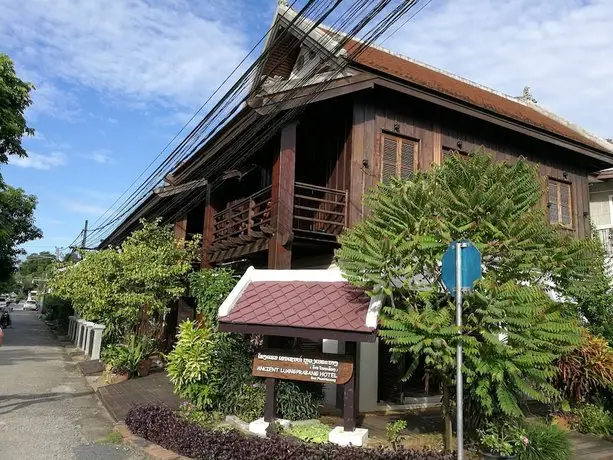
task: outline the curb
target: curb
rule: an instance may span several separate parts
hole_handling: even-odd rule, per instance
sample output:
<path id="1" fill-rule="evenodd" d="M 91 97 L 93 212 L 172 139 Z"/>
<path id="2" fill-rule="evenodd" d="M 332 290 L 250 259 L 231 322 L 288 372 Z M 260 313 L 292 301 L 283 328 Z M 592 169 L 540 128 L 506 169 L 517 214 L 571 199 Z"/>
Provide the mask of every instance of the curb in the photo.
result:
<path id="1" fill-rule="evenodd" d="M 163 448 L 133 434 L 123 422 L 115 424 L 114 428 L 122 437 L 122 443 L 130 445 L 133 448 L 145 454 L 151 458 L 161 460 L 191 460 L 187 457 L 181 456 L 169 450 Z"/>

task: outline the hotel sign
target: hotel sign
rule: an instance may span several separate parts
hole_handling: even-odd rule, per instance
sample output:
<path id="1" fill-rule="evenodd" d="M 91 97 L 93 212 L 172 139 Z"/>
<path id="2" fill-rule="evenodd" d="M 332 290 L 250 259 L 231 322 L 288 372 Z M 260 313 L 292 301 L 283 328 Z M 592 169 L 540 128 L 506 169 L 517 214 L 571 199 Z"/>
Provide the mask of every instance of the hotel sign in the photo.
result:
<path id="1" fill-rule="evenodd" d="M 323 353 L 315 354 L 295 354 L 290 351 L 270 350 L 263 350 L 254 357 L 252 375 L 260 377 L 294 380 L 318 383 L 327 383 L 344 384 L 349 381 L 353 373 L 353 363 L 350 357 L 345 355 Z"/>

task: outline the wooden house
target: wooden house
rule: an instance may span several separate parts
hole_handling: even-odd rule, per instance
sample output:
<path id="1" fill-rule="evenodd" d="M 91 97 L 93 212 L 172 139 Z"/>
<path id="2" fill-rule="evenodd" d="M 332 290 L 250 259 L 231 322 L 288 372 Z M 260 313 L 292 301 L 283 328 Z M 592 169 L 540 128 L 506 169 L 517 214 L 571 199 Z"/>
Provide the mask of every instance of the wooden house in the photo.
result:
<path id="1" fill-rule="evenodd" d="M 356 52 L 361 42 L 349 40 L 338 49 L 344 38 L 343 33 L 320 26 L 310 31 L 308 25 L 291 24 L 297 12 L 279 5 L 258 75 L 257 88 L 248 102 L 206 144 L 196 148 L 190 158 L 172 173 L 172 188 L 207 180 L 202 192 L 170 195 L 153 193 L 102 242 L 101 246 L 120 243 L 137 225 L 140 218 L 162 217 L 175 222 L 176 237 L 183 238 L 196 233 L 203 234 L 202 265 L 281 269 L 328 268 L 332 263 L 339 233 L 364 217 L 363 195 L 370 187 L 392 176 L 408 177 L 415 170 L 424 170 L 441 163 L 448 154 L 464 154 L 483 147 L 501 161 L 512 162 L 522 157 L 536 164 L 547 183 L 542 202 L 548 205 L 550 221 L 582 236 L 588 231 L 589 215 L 588 174 L 613 166 L 613 146 L 547 111 L 536 104 L 511 97 L 389 51 L 370 45 Z M 375 401 L 360 403 L 371 406 L 382 400 L 406 402 L 406 398 L 386 394 L 388 370 L 380 368 Z M 245 139 L 255 139 L 254 129 L 268 130 L 266 141 L 257 147 L 245 146 Z M 274 110 L 278 124 L 254 128 Z M 385 351 L 368 349 L 372 344 L 363 344 L 362 354 L 373 359 Z"/>

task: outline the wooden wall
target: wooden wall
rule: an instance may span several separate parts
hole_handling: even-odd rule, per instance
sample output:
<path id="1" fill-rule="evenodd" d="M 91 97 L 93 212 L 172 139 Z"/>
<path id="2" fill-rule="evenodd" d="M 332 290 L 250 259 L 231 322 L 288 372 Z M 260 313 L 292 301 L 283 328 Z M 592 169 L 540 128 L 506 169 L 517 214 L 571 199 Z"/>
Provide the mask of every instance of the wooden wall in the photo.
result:
<path id="1" fill-rule="evenodd" d="M 363 193 L 379 181 L 381 162 L 381 135 L 386 132 L 419 141 L 418 168 L 424 170 L 442 162 L 442 148 L 448 148 L 470 152 L 483 147 L 501 161 L 513 162 L 522 157 L 538 165 L 544 180 L 547 177 L 571 183 L 572 189 L 573 229 L 581 236 L 585 235 L 589 215 L 588 172 L 579 154 L 525 136 L 416 99 L 386 90 L 374 90 L 358 93 L 353 99 L 353 129 L 351 137 L 351 174 L 349 223 L 353 223 L 362 218 L 365 212 L 362 202 Z M 548 202 L 544 193 L 543 204 Z"/>

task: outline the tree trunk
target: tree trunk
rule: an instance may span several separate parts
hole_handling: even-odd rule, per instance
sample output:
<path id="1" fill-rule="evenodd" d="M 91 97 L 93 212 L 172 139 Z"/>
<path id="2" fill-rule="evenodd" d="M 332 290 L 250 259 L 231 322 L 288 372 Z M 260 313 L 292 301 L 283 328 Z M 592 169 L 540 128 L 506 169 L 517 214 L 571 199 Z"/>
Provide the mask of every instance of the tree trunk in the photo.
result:
<path id="1" fill-rule="evenodd" d="M 452 426 L 452 422 L 451 399 L 449 382 L 445 381 L 443 385 L 442 412 L 444 421 L 444 431 L 443 435 L 444 449 L 446 451 L 451 451 L 453 442 L 452 441 L 453 430 Z"/>

